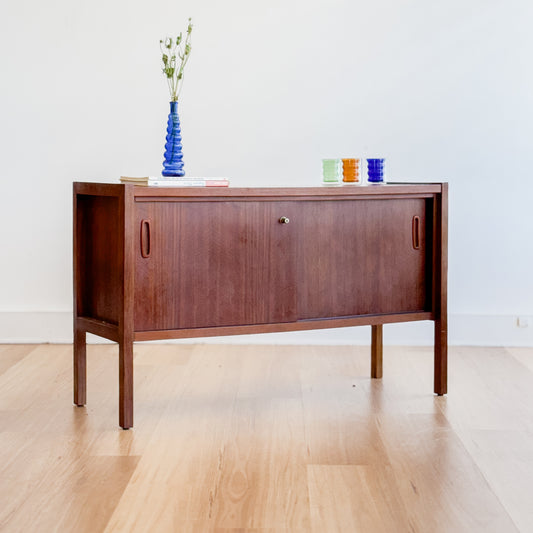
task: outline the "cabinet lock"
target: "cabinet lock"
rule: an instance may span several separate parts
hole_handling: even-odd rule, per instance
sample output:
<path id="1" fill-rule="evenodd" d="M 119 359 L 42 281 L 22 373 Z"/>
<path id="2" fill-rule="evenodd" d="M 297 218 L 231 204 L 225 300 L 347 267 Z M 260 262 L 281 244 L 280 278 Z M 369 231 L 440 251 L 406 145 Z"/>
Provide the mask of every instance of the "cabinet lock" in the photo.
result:
<path id="1" fill-rule="evenodd" d="M 288 217 L 283 216 L 279 218 L 279 223 L 284 224 L 288 224 L 290 221 Z"/>

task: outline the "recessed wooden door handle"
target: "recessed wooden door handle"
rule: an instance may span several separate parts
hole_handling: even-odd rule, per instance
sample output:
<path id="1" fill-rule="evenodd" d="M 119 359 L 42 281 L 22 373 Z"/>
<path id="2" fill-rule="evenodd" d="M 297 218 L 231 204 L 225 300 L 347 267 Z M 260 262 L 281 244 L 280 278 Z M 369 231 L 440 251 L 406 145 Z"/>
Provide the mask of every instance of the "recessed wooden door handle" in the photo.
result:
<path id="1" fill-rule="evenodd" d="M 144 259 L 150 257 L 151 251 L 151 242 L 150 223 L 150 219 L 144 219 L 141 221 L 140 236 L 140 243 L 141 255 Z"/>
<path id="2" fill-rule="evenodd" d="M 414 216 L 412 222 L 412 234 L 413 248 L 417 250 L 420 249 L 420 216 Z"/>

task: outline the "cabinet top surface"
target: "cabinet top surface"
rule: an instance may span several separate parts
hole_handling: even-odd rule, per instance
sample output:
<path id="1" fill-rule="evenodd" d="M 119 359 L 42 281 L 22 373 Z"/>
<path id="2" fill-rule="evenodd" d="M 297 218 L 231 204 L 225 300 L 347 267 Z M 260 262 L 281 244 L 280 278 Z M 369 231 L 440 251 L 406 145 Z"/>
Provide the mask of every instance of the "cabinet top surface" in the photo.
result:
<path id="1" fill-rule="evenodd" d="M 361 185 L 350 185 L 303 187 L 164 187 L 137 186 L 131 184 L 109 183 L 74 182 L 74 192 L 80 194 L 89 194 L 120 195 L 127 191 L 135 197 L 182 197 L 186 198 L 197 197 L 328 197 L 383 196 L 414 194 L 435 194 L 442 193 L 447 187 L 447 183 L 396 183 Z"/>

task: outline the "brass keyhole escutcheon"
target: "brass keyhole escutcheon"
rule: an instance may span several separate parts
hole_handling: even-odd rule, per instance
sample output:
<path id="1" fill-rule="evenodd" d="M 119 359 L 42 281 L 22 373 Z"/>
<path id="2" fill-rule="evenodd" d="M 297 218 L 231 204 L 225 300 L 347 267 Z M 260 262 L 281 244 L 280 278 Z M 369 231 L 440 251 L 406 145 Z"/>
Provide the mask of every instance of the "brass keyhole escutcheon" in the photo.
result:
<path id="1" fill-rule="evenodd" d="M 288 217 L 283 216 L 279 218 L 279 223 L 284 224 L 288 224 L 290 221 Z"/>

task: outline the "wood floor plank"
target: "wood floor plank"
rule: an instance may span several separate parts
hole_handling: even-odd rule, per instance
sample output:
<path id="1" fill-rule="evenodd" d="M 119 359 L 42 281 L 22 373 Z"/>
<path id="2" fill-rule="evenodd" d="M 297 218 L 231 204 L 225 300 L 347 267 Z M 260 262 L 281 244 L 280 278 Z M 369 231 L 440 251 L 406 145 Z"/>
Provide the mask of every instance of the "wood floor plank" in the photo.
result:
<path id="1" fill-rule="evenodd" d="M 492 490 L 521 531 L 531 531 L 533 522 L 533 508 L 529 494 L 529 488 L 533 479 L 533 374 L 528 365 L 533 359 L 533 349 L 461 347 L 452 349 L 451 365 L 453 369 L 452 379 L 454 391 L 440 407 L 454 431 L 484 476 Z"/>
<path id="2" fill-rule="evenodd" d="M 510 348 L 506 348 L 506 351 L 519 361 L 531 371 L 533 372 L 533 347 L 512 347 Z"/>
<path id="3" fill-rule="evenodd" d="M 215 526 L 229 530 L 241 528 L 253 530 L 262 528 L 280 530 L 309 531 L 310 526 L 307 483 L 305 463 L 307 458 L 305 442 L 299 373 L 302 351 L 291 347 L 258 346 L 253 348 L 253 358 L 249 356 L 251 347 L 234 353 L 239 356 L 241 377 L 230 430 L 224 444 L 224 462 L 220 470 L 220 478 L 211 515 Z"/>
<path id="4" fill-rule="evenodd" d="M 472 430 L 468 435 L 460 433 L 462 440 L 468 443 L 466 447 L 470 452 L 476 464 L 483 474 L 489 485 L 520 531 L 525 532 L 533 531 L 533 509 L 531 493 L 531 484 L 533 480 L 533 432 L 525 431 Z"/>
<path id="5" fill-rule="evenodd" d="M 0 455 L 0 531 L 123 532 L 310 532 L 361 531 L 371 533 L 383 531 L 477 533 L 530 531 L 533 520 L 529 495 L 533 470 L 533 383 L 529 350 L 490 348 L 450 348 L 449 395 L 437 398 L 432 391 L 432 348 L 388 347 L 384 330 L 384 378 L 371 380 L 369 347 L 185 345 L 136 344 L 134 350 L 135 378 L 135 428 L 125 432 L 118 427 L 118 350 L 116 345 L 88 346 L 88 404 L 80 408 L 72 405 L 72 346 L 0 346 Z"/>
<path id="6" fill-rule="evenodd" d="M 448 419 L 453 422 L 455 428 L 461 427 L 502 430 L 533 430 L 532 408 L 533 404 L 533 375 L 504 348 L 494 347 L 454 347 L 451 351 L 451 367 L 449 385 L 450 394 L 446 397 L 446 401 L 440 404 L 442 410 Z"/>
<path id="7" fill-rule="evenodd" d="M 326 357 L 321 347 L 306 347 L 305 366 L 300 369 L 306 440 L 308 449 L 308 462 L 312 464 L 368 464 L 375 455 L 374 437 L 378 434 L 372 418 L 368 419 L 368 415 L 372 410 L 372 395 L 367 392 L 371 386 L 369 377 L 365 374 L 368 361 L 362 362 L 362 352 L 357 356 L 353 349 L 338 347 L 329 350 L 330 357 Z M 368 348 L 363 358 L 369 358 Z M 379 442 L 375 445 L 379 448 Z"/>
<path id="8" fill-rule="evenodd" d="M 99 437 L 88 450 L 91 455 L 142 455 L 153 436 L 154 431 L 170 403 L 180 396 L 180 391 L 183 386 L 181 382 L 185 367 L 189 362 L 194 349 L 194 345 L 173 345 L 135 344 L 134 349 L 134 380 L 135 402 L 134 427 L 132 431 L 117 431 L 116 419 L 117 414 L 116 396 L 110 397 L 108 409 L 103 415 L 107 417 L 107 427 Z M 112 368 L 112 383 L 107 388 L 113 395 L 117 394 L 116 385 L 118 378 L 118 358 L 117 363 Z M 117 359 L 118 357 L 118 348 L 115 346 Z M 96 381 L 90 376 L 89 381 Z M 89 406 L 93 403 L 89 398 Z"/>
<path id="9" fill-rule="evenodd" d="M 441 413 L 430 415 L 379 415 L 379 428 L 391 465 L 394 470 L 401 497 L 407 510 L 411 530 L 422 533 L 426 531 L 467 533 L 514 532 L 519 531 L 472 458 Z"/>
<path id="10" fill-rule="evenodd" d="M 69 352 L 69 346 L 55 346 L 53 350 L 45 348 L 41 345 L 37 345 L 17 363 L 6 369 L 0 376 L 0 388 L 2 392 L 0 396 L 0 410 L 21 410 L 36 402 L 46 403 L 50 399 L 49 392 L 53 390 L 53 383 L 65 379 L 69 368 L 59 362 L 64 361 L 65 354 Z M 37 384 L 41 386 L 31 386 Z"/>
<path id="11" fill-rule="evenodd" d="M 300 370 L 305 363 L 306 347 L 261 345 L 253 346 L 234 346 L 234 354 L 239 357 L 241 378 L 239 385 L 238 398 L 253 397 L 301 398 L 301 388 L 299 374 Z"/>
<path id="12" fill-rule="evenodd" d="M 34 350 L 39 345 L 0 345 L 0 375 L 1 375 L 24 358 Z"/>
<path id="13" fill-rule="evenodd" d="M 87 456 L 81 459 L 73 459 L 63 461 L 59 457 L 55 464 L 49 468 L 43 481 L 33 490 L 26 501 L 11 513 L 0 527 L 1 531 L 67 531 L 89 533 L 103 530 L 115 508 L 138 462 L 139 457 L 95 457 Z M 9 486 L 12 491 L 28 489 L 23 483 L 17 481 Z"/>
<path id="14" fill-rule="evenodd" d="M 432 384 L 431 363 L 431 353 L 427 350 L 414 350 L 415 354 L 402 354 L 393 349 L 384 355 L 384 366 L 389 368 L 388 381 L 370 378 L 368 369 L 370 353 L 368 347 L 333 347 L 327 350 L 316 346 L 307 348 L 306 365 L 301 367 L 302 392 L 307 440 L 309 448 L 309 461 L 314 464 L 352 465 L 377 464 L 382 461 L 384 454 L 374 416 L 381 413 L 432 413 L 436 411 L 436 399 L 431 390 L 424 392 L 423 376 L 418 376 L 415 367 L 429 357 L 428 370 L 428 383 Z"/>
<path id="15" fill-rule="evenodd" d="M 236 405 L 233 424 L 226 441 L 219 482 L 216 489 L 212 516 L 216 527 L 227 529 L 243 528 L 247 529 L 268 528 L 284 530 L 310 531 L 310 523 L 306 464 L 306 454 L 301 401 L 296 399 L 271 399 L 262 398 L 240 400 Z"/>
<path id="16" fill-rule="evenodd" d="M 225 436 L 229 430 L 228 422 L 231 418 L 240 376 L 234 369 L 231 345 L 218 350 L 205 346 L 195 346 L 194 354 L 188 364 L 182 368 L 176 364 L 173 371 L 178 386 L 173 398 L 169 399 L 152 434 L 148 448 L 142 457 L 135 473 L 105 531 L 148 531 L 155 523 L 160 531 L 179 531 L 178 524 L 191 523 L 208 519 L 223 453 Z M 135 514 L 131 514 L 131 508 L 138 509 Z"/>
<path id="17" fill-rule="evenodd" d="M 411 531 L 404 507 L 392 498 L 387 497 L 394 489 L 395 480 L 390 465 L 308 465 L 308 475 L 312 528 L 313 533 L 331 532 L 340 533 L 388 533 L 394 531 Z"/>
<path id="18" fill-rule="evenodd" d="M 271 398 L 258 386 L 253 397 L 247 389 L 243 398 L 237 402 L 236 398 L 242 376 L 242 350 L 238 347 L 229 347 L 224 351 L 203 348 L 202 352 L 187 369 L 182 396 L 170 402 L 165 420 L 155 431 L 150 452 L 145 453 L 133 479 L 106 531 L 144 531 L 155 519 L 164 521 L 162 527 L 181 529 L 185 524 L 210 523 L 208 531 L 247 528 L 258 529 L 274 522 L 275 527 L 284 528 L 286 524 L 305 524 L 308 508 L 305 463 L 290 460 L 300 442 L 300 455 L 305 454 L 302 435 L 295 432 L 295 419 L 301 418 L 301 401 L 286 399 L 276 406 L 276 398 Z M 279 425 L 294 434 L 295 445 L 287 447 L 285 429 L 278 439 L 274 438 Z M 161 492 L 153 490 L 154 485 L 171 487 L 173 499 L 165 498 Z M 131 506 L 143 505 L 134 522 L 129 519 Z M 278 453 L 275 443 L 280 439 L 282 448 Z M 269 375 L 267 367 L 256 376 Z M 278 489 L 272 492 L 272 476 Z M 289 455 L 282 461 L 282 453 Z M 294 407 L 287 410 L 290 401 Z"/>
<path id="19" fill-rule="evenodd" d="M 36 509 L 48 494 L 62 510 L 66 505 L 57 495 L 57 489 L 70 481 L 75 469 L 69 471 L 68 466 L 84 460 L 87 444 L 98 437 L 98 417 L 92 417 L 89 422 L 86 411 L 72 405 L 72 373 L 70 369 L 72 346 L 39 346 L 14 367 L 0 377 L 0 402 L 6 410 L 0 412 L 3 423 L 0 429 L 0 448 L 7 451 L 0 464 L 0 495 L 8 494 L 0 508 L 0 529 L 19 531 L 29 530 L 24 526 L 30 518 L 36 523 Z M 106 361 L 98 357 L 91 366 L 97 374 L 105 371 Z M 31 383 L 33 394 L 28 395 L 26 386 L 21 387 L 18 381 L 22 375 L 27 377 L 23 384 Z"/>

